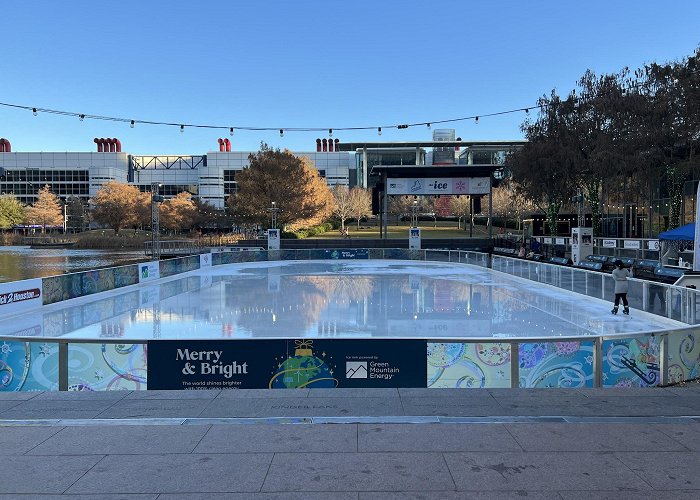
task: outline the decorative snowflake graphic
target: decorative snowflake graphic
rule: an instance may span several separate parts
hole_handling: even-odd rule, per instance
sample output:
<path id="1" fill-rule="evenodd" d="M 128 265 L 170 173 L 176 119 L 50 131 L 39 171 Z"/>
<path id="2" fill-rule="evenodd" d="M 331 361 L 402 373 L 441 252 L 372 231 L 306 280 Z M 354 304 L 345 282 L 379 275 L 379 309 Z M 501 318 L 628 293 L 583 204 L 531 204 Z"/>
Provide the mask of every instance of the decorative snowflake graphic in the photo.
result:
<path id="1" fill-rule="evenodd" d="M 464 181 L 458 181 L 455 183 L 455 187 L 456 191 L 463 191 L 466 189 L 466 185 Z"/>
<path id="2" fill-rule="evenodd" d="M 45 343 L 40 346 L 40 355 L 46 356 L 50 354 L 51 352 L 52 346 L 46 343 Z"/>
<path id="3" fill-rule="evenodd" d="M 13 352 L 10 346 L 10 345 L 5 342 L 4 341 L 2 346 L 0 346 L 0 353 L 5 354 L 9 354 L 7 353 Z"/>
<path id="4" fill-rule="evenodd" d="M 105 377 L 105 375 L 103 371 L 98 369 L 98 370 L 95 371 L 94 375 L 96 380 L 100 380 Z"/>

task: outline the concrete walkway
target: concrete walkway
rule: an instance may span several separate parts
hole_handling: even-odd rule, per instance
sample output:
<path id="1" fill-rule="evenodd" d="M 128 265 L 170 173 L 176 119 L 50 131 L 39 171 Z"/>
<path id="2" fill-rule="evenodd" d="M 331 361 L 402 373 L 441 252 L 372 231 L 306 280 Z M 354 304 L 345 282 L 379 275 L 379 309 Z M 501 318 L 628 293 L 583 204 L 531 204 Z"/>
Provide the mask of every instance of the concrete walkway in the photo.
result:
<path id="1" fill-rule="evenodd" d="M 510 390 L 387 390 L 165 391 L 75 393 L 0 393 L 0 445 L 5 459 L 0 471 L 0 500 L 32 498 L 201 500 L 246 499 L 364 499 L 589 499 L 698 499 L 700 490 L 700 384 L 664 389 Z"/>

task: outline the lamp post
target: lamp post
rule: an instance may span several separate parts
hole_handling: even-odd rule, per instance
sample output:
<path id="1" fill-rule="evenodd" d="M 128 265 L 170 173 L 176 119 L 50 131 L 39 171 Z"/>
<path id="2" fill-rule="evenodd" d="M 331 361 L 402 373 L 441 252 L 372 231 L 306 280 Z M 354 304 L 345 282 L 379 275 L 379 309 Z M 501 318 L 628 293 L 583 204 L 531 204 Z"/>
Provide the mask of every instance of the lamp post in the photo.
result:
<path id="1" fill-rule="evenodd" d="M 164 201 L 163 196 L 159 194 L 159 188 L 163 185 L 157 182 L 153 182 L 151 185 L 151 191 L 152 195 L 151 202 L 151 222 L 152 244 L 152 256 L 154 260 L 159 260 L 161 255 L 160 248 L 159 208 L 158 204 Z"/>
<path id="2" fill-rule="evenodd" d="M 272 201 L 271 203 L 271 207 L 267 209 L 270 212 L 271 216 L 271 227 L 272 229 L 276 229 L 277 223 L 277 214 L 280 210 L 276 205 L 276 201 Z"/>
<path id="3" fill-rule="evenodd" d="M 418 201 L 414 199 L 412 207 L 411 227 L 417 227 L 418 225 Z"/>

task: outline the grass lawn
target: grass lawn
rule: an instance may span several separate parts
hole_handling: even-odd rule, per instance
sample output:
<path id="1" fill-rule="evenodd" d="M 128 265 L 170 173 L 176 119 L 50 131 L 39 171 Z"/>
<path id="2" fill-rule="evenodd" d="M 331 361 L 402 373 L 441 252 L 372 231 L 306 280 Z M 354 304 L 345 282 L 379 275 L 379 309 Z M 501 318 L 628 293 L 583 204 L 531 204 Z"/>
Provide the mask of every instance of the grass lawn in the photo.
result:
<path id="1" fill-rule="evenodd" d="M 421 237 L 425 239 L 456 238 L 469 238 L 469 230 L 458 229 L 455 222 L 439 222 L 436 228 L 432 221 L 421 221 L 419 225 L 421 229 Z M 348 225 L 349 234 L 350 238 L 379 238 L 379 228 L 376 226 L 367 227 L 363 226 L 358 230 L 356 225 Z M 408 239 L 408 230 L 410 225 L 408 222 L 404 222 L 398 226 L 394 223 L 387 226 L 388 232 L 388 238 Z M 327 232 L 312 238 L 318 239 L 335 239 L 342 238 L 338 230 Z M 482 237 L 487 236 L 488 232 L 485 226 L 474 226 L 473 233 L 473 237 Z"/>

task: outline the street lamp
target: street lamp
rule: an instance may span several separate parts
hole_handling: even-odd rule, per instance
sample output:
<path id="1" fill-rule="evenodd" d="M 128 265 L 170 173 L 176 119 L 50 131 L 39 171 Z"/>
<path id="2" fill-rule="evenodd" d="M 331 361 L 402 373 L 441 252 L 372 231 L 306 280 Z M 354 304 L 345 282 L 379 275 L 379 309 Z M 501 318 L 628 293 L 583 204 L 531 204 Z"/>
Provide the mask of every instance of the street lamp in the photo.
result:
<path id="1" fill-rule="evenodd" d="M 154 181 L 151 185 L 151 191 L 152 195 L 151 200 L 151 215 L 152 251 L 152 256 L 154 260 L 159 260 L 161 254 L 160 249 L 159 207 L 158 204 L 164 202 L 164 197 L 159 194 L 159 189 L 163 184 Z"/>
<path id="2" fill-rule="evenodd" d="M 417 216 L 418 210 L 418 202 L 419 201 L 415 200 L 413 201 L 412 210 L 411 227 L 417 227 L 418 225 L 418 214 Z"/>
<path id="3" fill-rule="evenodd" d="M 277 221 L 277 214 L 280 210 L 276 205 L 276 204 L 275 200 L 271 202 L 271 207 L 267 209 L 270 212 L 271 216 L 271 227 L 272 229 L 276 229 Z"/>

